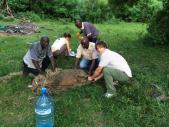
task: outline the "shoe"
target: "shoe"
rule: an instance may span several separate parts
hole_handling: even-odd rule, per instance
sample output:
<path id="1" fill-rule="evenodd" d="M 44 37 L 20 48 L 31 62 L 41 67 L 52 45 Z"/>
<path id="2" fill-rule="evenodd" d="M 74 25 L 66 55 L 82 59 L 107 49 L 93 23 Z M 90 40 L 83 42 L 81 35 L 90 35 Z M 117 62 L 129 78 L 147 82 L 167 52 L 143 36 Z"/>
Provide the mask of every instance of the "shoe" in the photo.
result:
<path id="1" fill-rule="evenodd" d="M 22 73 L 24 76 L 28 76 L 29 73 L 28 72 L 26 69 L 23 69 Z"/>
<path id="2" fill-rule="evenodd" d="M 114 94 L 110 93 L 106 93 L 105 92 L 104 97 L 109 98 L 116 96 L 115 92 Z"/>

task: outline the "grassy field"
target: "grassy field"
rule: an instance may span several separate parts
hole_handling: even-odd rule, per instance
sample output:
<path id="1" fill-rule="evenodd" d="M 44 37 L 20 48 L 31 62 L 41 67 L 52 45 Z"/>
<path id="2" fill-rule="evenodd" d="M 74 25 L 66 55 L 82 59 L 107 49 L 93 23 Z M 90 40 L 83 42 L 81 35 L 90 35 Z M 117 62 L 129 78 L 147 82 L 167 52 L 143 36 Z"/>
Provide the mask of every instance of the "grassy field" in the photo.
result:
<path id="1" fill-rule="evenodd" d="M 133 73 L 133 77 L 134 81 L 130 84 L 121 84 L 117 89 L 118 96 L 114 98 L 108 99 L 104 98 L 103 95 L 105 91 L 104 82 L 100 81 L 97 82 L 92 85 L 88 85 L 76 88 L 63 92 L 58 93 L 53 96 L 55 103 L 55 115 L 56 113 L 55 122 L 57 127 L 168 127 L 169 119 L 169 102 L 159 102 L 153 99 L 146 94 L 147 86 L 153 84 L 157 84 L 167 95 L 169 92 L 169 52 L 168 47 L 163 47 L 159 46 L 153 47 L 142 43 L 142 39 L 146 31 L 146 25 L 137 23 L 127 23 L 121 22 L 119 23 L 115 23 L 95 24 L 101 33 L 100 39 L 106 41 L 108 44 L 110 49 L 119 53 L 125 57 L 129 64 Z M 26 87 L 31 84 L 32 78 L 19 76 L 14 76 L 12 79 L 6 82 L 0 83 L 0 127 L 35 127 L 34 106 L 34 100 L 29 100 L 29 98 L 34 96 L 31 90 Z M 75 35 L 78 30 L 72 23 L 65 23 L 53 21 L 38 22 L 41 32 L 32 35 L 22 36 L 0 36 L 0 76 L 6 75 L 12 72 L 16 72 L 21 71 L 21 67 L 22 59 L 29 47 L 28 42 L 32 42 L 38 40 L 43 35 L 48 35 L 50 38 L 50 43 L 52 44 L 56 37 L 60 36 L 66 31 L 71 33 L 73 37 L 71 43 L 73 51 L 77 49 L 78 43 Z M 61 58 L 56 61 L 58 67 L 65 68 L 73 67 L 74 63 L 74 59 L 65 59 Z M 0 22 L 0 24 L 8 24 L 4 22 Z"/>

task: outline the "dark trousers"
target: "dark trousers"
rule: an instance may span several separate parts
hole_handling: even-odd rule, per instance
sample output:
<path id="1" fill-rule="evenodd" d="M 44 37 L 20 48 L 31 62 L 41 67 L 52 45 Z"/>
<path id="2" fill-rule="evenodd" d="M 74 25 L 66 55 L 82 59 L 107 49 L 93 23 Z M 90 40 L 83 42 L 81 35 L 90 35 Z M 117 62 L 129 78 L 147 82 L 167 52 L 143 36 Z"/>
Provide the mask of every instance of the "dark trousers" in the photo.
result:
<path id="1" fill-rule="evenodd" d="M 31 73 L 37 76 L 39 73 L 40 73 L 38 69 L 30 68 L 29 68 L 27 64 L 23 61 L 23 73 L 26 74 L 27 72 L 27 74 Z M 51 62 L 50 61 L 49 57 L 47 56 L 43 59 L 42 64 L 42 69 L 41 67 L 42 71 L 45 71 Z"/>
<path id="2" fill-rule="evenodd" d="M 90 42 L 97 43 L 98 41 L 97 37 L 93 37 L 95 38 L 88 38 Z"/>

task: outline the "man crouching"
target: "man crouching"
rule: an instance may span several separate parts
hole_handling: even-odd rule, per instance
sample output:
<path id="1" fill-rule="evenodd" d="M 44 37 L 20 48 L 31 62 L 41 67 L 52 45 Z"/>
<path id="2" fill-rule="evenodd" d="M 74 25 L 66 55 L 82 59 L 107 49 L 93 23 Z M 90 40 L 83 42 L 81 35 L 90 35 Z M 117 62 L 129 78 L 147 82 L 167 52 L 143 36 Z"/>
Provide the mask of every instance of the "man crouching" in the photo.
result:
<path id="1" fill-rule="evenodd" d="M 106 85 L 107 91 L 105 94 L 105 97 L 109 98 L 115 96 L 116 94 L 115 83 L 116 85 L 115 81 L 119 81 L 124 82 L 128 81 L 132 76 L 132 74 L 129 66 L 126 60 L 119 54 L 115 52 L 108 49 L 107 50 L 107 46 L 105 42 L 99 41 L 101 42 L 96 43 L 96 45 L 95 46 L 97 51 L 99 52 L 100 56 L 100 60 L 99 65 L 96 69 L 93 75 L 88 77 L 88 80 L 91 81 L 95 81 L 104 76 L 105 81 Z"/>
<path id="2" fill-rule="evenodd" d="M 52 70 L 54 70 L 55 66 L 54 64 L 54 60 L 50 45 L 49 44 L 49 38 L 47 36 L 43 36 L 42 38 L 41 36 L 40 42 L 34 43 L 32 44 L 30 48 L 27 52 L 23 59 L 23 75 L 28 75 L 30 73 L 35 74 L 33 75 L 43 74 L 45 73 L 45 69 L 47 68 L 51 61 L 52 66 Z"/>

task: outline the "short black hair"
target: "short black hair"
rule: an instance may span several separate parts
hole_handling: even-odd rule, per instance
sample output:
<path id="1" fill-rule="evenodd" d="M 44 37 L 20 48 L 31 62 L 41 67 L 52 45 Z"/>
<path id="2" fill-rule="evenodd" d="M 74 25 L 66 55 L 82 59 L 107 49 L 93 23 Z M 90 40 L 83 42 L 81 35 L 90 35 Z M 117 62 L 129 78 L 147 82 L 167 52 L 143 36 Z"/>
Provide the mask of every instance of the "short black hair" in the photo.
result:
<path id="1" fill-rule="evenodd" d="M 71 34 L 66 32 L 65 32 L 63 36 L 66 38 L 66 37 L 71 38 Z"/>
<path id="2" fill-rule="evenodd" d="M 40 42 L 47 41 L 49 44 L 49 37 L 47 36 L 42 36 L 40 40 Z"/>
<path id="3" fill-rule="evenodd" d="M 100 47 L 107 48 L 107 46 L 106 42 L 102 41 L 100 41 L 96 43 L 95 47 L 99 46 Z"/>

